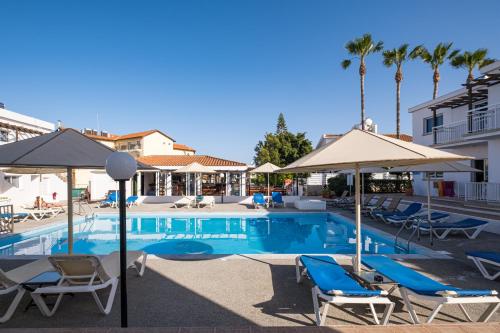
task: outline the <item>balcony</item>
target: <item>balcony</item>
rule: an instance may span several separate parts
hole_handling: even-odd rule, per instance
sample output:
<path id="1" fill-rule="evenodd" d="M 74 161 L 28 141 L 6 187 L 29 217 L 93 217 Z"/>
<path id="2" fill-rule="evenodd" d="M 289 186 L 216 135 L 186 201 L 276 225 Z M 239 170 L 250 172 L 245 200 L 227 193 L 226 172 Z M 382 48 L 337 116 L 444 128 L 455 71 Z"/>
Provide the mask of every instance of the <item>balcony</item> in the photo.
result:
<path id="1" fill-rule="evenodd" d="M 435 144 L 438 145 L 456 143 L 462 142 L 473 139 L 477 139 L 476 136 L 500 130 L 500 104 L 492 106 L 484 107 L 470 111 L 466 120 L 461 121 L 433 128 L 434 138 Z"/>

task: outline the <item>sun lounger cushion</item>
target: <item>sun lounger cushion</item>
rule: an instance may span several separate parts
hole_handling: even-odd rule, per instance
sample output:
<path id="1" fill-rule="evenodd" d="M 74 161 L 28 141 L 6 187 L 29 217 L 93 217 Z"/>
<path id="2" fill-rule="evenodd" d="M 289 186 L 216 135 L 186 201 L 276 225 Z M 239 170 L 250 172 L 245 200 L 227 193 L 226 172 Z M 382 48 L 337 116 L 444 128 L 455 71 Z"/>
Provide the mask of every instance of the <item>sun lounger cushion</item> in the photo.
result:
<path id="1" fill-rule="evenodd" d="M 498 263 L 500 264 L 500 252 L 496 252 L 476 251 L 472 251 L 470 252 L 466 252 L 466 255 L 471 257 L 475 257 L 487 260 Z"/>
<path id="2" fill-rule="evenodd" d="M 450 297 L 456 296 L 460 297 L 471 296 L 488 296 L 497 294 L 491 290 L 472 290 L 462 289 L 447 285 L 445 285 L 421 274 L 412 269 L 402 265 L 385 256 L 365 256 L 362 260 L 363 264 L 377 271 L 381 274 L 396 282 L 401 286 L 421 295 L 438 296 L 444 292 L 451 292 Z"/>
<path id="3" fill-rule="evenodd" d="M 353 279 L 348 274 L 334 259 L 328 256 L 308 256 L 304 255 L 300 257 L 300 261 L 307 270 L 308 276 L 321 291 L 326 294 L 333 294 L 333 291 L 341 291 L 343 296 L 377 296 L 381 294 L 381 290 L 370 290 L 366 289 Z"/>
<path id="4" fill-rule="evenodd" d="M 487 224 L 488 222 L 472 218 L 468 218 L 457 222 L 455 222 L 432 224 L 432 228 L 436 230 L 443 229 L 462 229 L 473 228 L 481 226 Z M 424 223 L 420 225 L 421 230 L 422 229 L 428 229 L 430 228 L 428 223 Z"/>

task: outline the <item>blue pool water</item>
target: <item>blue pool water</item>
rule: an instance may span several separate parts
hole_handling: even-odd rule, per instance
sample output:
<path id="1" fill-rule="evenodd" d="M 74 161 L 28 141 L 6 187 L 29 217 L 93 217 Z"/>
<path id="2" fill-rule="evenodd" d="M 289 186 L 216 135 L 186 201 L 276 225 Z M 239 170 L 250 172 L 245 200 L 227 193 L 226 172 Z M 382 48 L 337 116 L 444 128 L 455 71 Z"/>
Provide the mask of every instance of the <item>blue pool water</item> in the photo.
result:
<path id="1" fill-rule="evenodd" d="M 350 254 L 355 253 L 355 230 L 353 222 L 337 215 L 326 213 L 271 213 L 264 215 L 238 215 L 228 216 L 209 214 L 192 216 L 175 214 L 167 215 L 131 215 L 127 221 L 127 247 L 131 250 L 141 249 L 152 254 L 289 254 L 309 253 Z M 92 221 L 75 221 L 74 244 L 74 253 L 106 254 L 119 249 L 118 219 L 117 215 L 99 215 Z M 67 253 L 67 228 L 63 225 L 19 235 L 0 240 L 0 255 L 25 255 Z M 385 254 L 404 253 L 395 248 L 392 240 L 372 231 L 364 230 L 362 234 L 363 248 L 364 253 L 376 253 Z"/>

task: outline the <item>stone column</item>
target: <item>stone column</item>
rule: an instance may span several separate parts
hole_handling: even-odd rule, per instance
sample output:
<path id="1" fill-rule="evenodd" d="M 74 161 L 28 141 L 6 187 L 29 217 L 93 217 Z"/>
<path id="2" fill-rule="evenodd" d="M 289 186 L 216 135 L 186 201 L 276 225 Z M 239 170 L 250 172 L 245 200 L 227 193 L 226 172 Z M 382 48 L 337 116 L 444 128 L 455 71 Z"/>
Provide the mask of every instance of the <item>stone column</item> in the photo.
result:
<path id="1" fill-rule="evenodd" d="M 139 197 L 142 193 L 142 172 L 138 171 L 140 172 L 137 172 L 137 194 Z"/>
<path id="2" fill-rule="evenodd" d="M 196 179 L 196 194 L 198 195 L 202 195 L 202 174 L 197 174 L 195 175 Z"/>
<path id="3" fill-rule="evenodd" d="M 225 174 L 226 186 L 225 192 L 225 196 L 230 196 L 231 194 L 230 176 L 230 172 L 226 172 Z"/>
<path id="4" fill-rule="evenodd" d="M 155 173 L 155 195 L 158 196 L 159 196 L 159 180 L 160 172 L 158 171 L 156 172 Z"/>
<path id="5" fill-rule="evenodd" d="M 166 195 L 168 196 L 172 196 L 172 174 L 170 171 L 166 173 L 165 182 L 166 180 Z"/>

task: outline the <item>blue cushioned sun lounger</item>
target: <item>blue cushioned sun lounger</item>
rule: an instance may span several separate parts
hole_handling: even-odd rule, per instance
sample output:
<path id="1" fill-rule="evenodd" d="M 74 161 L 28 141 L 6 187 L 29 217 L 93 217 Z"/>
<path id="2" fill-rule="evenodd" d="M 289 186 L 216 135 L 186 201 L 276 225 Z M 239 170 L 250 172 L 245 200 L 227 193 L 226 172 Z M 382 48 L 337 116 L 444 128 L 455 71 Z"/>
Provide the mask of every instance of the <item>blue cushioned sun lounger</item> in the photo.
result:
<path id="1" fill-rule="evenodd" d="M 280 206 L 285 207 L 285 202 L 284 204 L 283 198 L 281 192 L 272 192 L 271 195 L 272 204 L 273 208 L 277 205 L 282 205 Z"/>
<path id="2" fill-rule="evenodd" d="M 426 221 L 428 218 L 427 214 L 424 215 L 415 215 L 410 217 L 402 215 L 398 215 L 386 216 L 386 220 L 393 224 L 401 224 L 408 220 L 409 218 L 417 220 L 417 219 Z M 450 214 L 439 212 L 432 212 L 431 215 L 431 222 L 436 223 L 440 223 L 444 221 L 450 217 Z"/>
<path id="3" fill-rule="evenodd" d="M 389 300 L 386 296 L 387 292 L 383 290 L 373 290 L 367 289 L 362 286 L 347 273 L 332 257 L 326 256 L 315 256 L 303 255 L 296 257 L 296 272 L 297 282 L 301 283 L 304 277 L 308 277 L 313 282 L 314 286 L 312 290 L 314 310 L 316 317 L 316 323 L 319 327 L 324 324 L 327 315 L 329 304 L 369 304 L 375 323 L 380 324 L 379 318 L 374 308 L 374 304 L 382 304 L 386 305 L 385 311 L 382 320 L 382 325 L 386 325 L 394 307 L 394 303 Z M 319 299 L 326 301 L 322 316 L 321 314 Z"/>
<path id="4" fill-rule="evenodd" d="M 457 304 L 460 308 L 468 320 L 472 321 L 462 304 L 468 304 L 485 303 L 490 305 L 478 320 L 480 321 L 487 322 L 500 306 L 500 301 L 495 290 L 490 290 L 462 289 L 441 283 L 423 275 L 385 256 L 365 256 L 361 259 L 363 264 L 375 270 L 379 273 L 398 283 L 400 292 L 410 315 L 412 321 L 416 324 L 420 322 L 418 317 L 409 298 L 409 294 L 420 299 L 437 303 L 427 320 L 429 324 L 439 312 L 443 305 L 448 304 Z"/>
<path id="5" fill-rule="evenodd" d="M 135 205 L 137 204 L 138 196 L 130 196 L 126 199 L 126 203 L 128 207 L 132 207 L 130 206 Z"/>
<path id="6" fill-rule="evenodd" d="M 469 239 L 475 239 L 488 224 L 488 222 L 481 220 L 472 218 L 468 218 L 457 222 L 435 223 L 430 224 L 428 223 L 421 223 L 419 227 L 421 231 L 432 231 L 435 236 L 439 239 L 445 239 L 450 232 L 455 232 L 459 231 L 464 233 Z"/>
<path id="7" fill-rule="evenodd" d="M 262 206 L 267 207 L 267 202 L 265 199 L 263 194 L 261 193 L 254 193 L 252 201 L 254 208 L 259 208 L 257 207 Z"/>
<path id="8" fill-rule="evenodd" d="M 0 214 L 0 219 L 12 219 L 17 220 L 20 222 L 22 222 L 28 219 L 30 215 L 31 214 L 20 212 L 22 213 L 12 213 L 14 214 L 8 213 L 4 213 Z"/>
<path id="9" fill-rule="evenodd" d="M 406 219 L 416 214 L 420 211 L 422 207 L 422 203 L 416 203 L 414 202 L 409 205 L 406 209 L 402 211 L 390 212 L 379 212 L 374 215 L 387 223 L 391 223 L 387 220 L 387 217 L 392 217 L 397 216 L 402 217 L 406 217 Z"/>
<path id="10" fill-rule="evenodd" d="M 490 280 L 496 280 L 500 275 L 500 252 L 473 251 L 471 252 L 466 252 L 467 258 L 472 260 L 476 265 L 484 277 Z M 496 270 L 496 272 L 490 273 L 486 268 L 485 264 Z"/>

